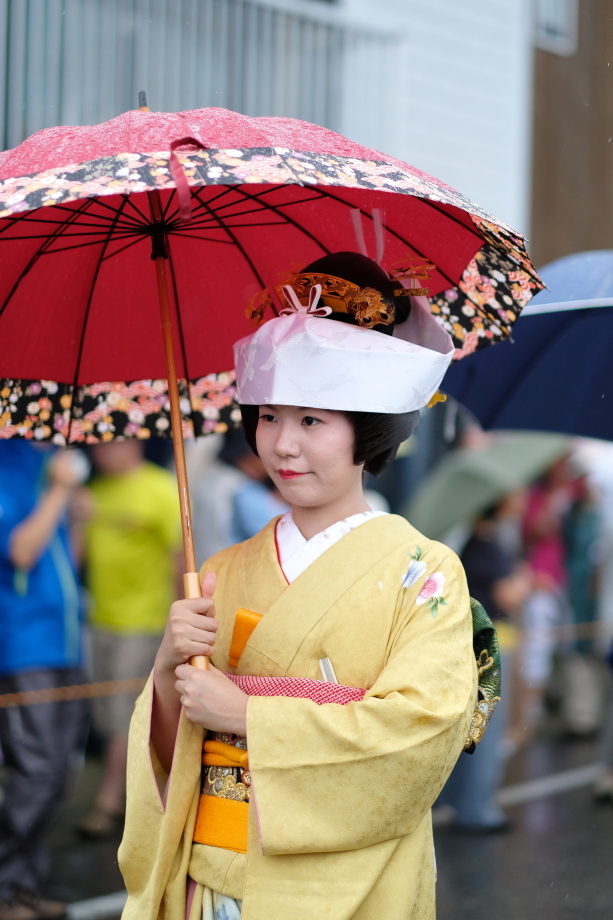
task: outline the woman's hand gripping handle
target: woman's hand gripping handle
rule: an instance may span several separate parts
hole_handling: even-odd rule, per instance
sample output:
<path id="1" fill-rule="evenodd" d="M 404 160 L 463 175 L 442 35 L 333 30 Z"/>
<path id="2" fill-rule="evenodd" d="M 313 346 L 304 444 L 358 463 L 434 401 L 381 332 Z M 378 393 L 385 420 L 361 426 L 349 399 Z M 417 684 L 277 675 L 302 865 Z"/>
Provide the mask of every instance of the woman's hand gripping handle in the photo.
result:
<path id="1" fill-rule="evenodd" d="M 197 596 L 174 602 L 171 607 L 165 633 L 158 654 L 158 664 L 166 670 L 173 672 L 177 666 L 189 662 L 192 666 L 202 669 L 208 668 L 208 658 L 213 653 L 218 623 L 215 617 L 215 604 L 213 598 L 216 582 L 216 575 L 211 572 L 206 575 Z M 195 593 L 192 585 L 190 593 Z"/>
<path id="2" fill-rule="evenodd" d="M 195 599 L 208 596 L 208 592 L 205 588 L 205 584 L 208 577 L 213 579 L 210 595 L 211 599 L 215 586 L 216 577 L 213 573 L 209 573 L 205 578 L 201 587 L 199 581 L 198 573 L 187 573 L 183 576 L 185 599 Z M 190 657 L 189 664 L 202 670 L 207 670 L 209 666 L 209 658 L 205 655 L 198 655 Z"/>
<path id="3" fill-rule="evenodd" d="M 177 601 L 171 606 L 164 636 L 156 657 L 154 668 L 154 695 L 151 728 L 151 740 L 164 771 L 170 773 L 181 709 L 181 694 L 176 687 L 177 677 L 175 670 L 182 665 L 189 672 L 188 662 L 192 662 L 197 671 L 191 671 L 203 677 L 200 661 L 208 665 L 208 658 L 213 653 L 218 623 L 215 617 L 215 607 L 213 596 L 216 584 L 215 573 L 207 573 L 197 597 Z"/>

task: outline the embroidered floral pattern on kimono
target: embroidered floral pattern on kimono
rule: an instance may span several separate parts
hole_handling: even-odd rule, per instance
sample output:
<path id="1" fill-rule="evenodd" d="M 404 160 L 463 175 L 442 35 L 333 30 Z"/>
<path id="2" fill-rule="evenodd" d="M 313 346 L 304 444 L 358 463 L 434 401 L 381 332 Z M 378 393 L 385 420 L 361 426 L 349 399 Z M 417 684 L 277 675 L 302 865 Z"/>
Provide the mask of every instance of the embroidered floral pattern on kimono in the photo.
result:
<path id="1" fill-rule="evenodd" d="M 435 572 L 426 578 L 416 599 L 416 605 L 427 604 L 433 617 L 436 618 L 439 605 L 446 606 L 446 602 L 443 597 L 443 589 L 446 579 L 442 572 Z"/>
<path id="2" fill-rule="evenodd" d="M 411 560 L 406 573 L 403 577 L 402 584 L 402 588 L 410 588 L 417 580 L 426 571 L 427 567 L 426 563 L 422 561 L 422 548 L 417 546 L 414 554 L 408 554 Z"/>

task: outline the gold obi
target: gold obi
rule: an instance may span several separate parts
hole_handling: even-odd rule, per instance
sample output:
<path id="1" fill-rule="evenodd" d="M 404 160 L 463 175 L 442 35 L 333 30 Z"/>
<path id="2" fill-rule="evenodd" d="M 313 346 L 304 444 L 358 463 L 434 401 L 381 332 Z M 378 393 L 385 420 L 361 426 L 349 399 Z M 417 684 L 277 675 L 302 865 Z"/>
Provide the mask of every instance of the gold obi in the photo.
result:
<path id="1" fill-rule="evenodd" d="M 195 842 L 243 853 L 247 853 L 248 819 L 251 779 L 249 771 L 246 738 L 226 733 L 215 733 L 211 739 L 205 740 L 202 758 L 203 767 L 202 786 L 193 838 Z"/>
<path id="2" fill-rule="evenodd" d="M 214 733 L 212 738 L 205 740 L 202 755 L 203 772 L 201 793 L 193 838 L 195 842 L 243 853 L 247 853 L 248 829 L 248 819 L 251 779 L 249 770 L 246 738 L 228 733 Z M 262 615 L 240 608 L 236 614 L 229 656 L 230 665 L 236 669 L 243 650 Z"/>

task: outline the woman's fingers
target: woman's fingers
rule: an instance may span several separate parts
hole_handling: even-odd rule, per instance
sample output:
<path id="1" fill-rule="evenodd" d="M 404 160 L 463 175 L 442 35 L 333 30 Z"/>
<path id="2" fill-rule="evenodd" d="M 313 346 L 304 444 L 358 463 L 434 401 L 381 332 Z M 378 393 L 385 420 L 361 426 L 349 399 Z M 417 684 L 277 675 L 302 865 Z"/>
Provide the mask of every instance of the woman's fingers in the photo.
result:
<path id="1" fill-rule="evenodd" d="M 192 599 L 182 599 L 174 602 L 171 606 L 170 613 L 171 617 L 184 615 L 195 614 L 202 616 L 215 617 L 215 603 L 211 597 L 201 597 Z"/>
<path id="2" fill-rule="evenodd" d="M 218 628 L 218 621 L 214 618 L 207 616 L 206 617 L 196 613 L 186 612 L 185 613 L 175 618 L 176 621 L 190 626 L 200 631 L 216 632 Z"/>
<path id="3" fill-rule="evenodd" d="M 204 671 L 194 668 L 189 665 L 179 665 L 174 669 L 177 680 L 175 686 L 187 716 L 191 721 L 213 731 L 225 731 L 245 735 L 247 730 L 246 725 L 246 710 L 248 698 L 241 690 L 220 671 L 214 668 Z"/>

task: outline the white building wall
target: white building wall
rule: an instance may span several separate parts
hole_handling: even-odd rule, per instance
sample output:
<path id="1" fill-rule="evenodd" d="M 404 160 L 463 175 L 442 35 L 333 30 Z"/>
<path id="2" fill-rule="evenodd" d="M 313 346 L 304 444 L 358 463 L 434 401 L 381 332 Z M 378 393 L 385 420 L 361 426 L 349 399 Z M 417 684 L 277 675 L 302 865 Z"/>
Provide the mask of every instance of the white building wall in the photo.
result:
<path id="1" fill-rule="evenodd" d="M 392 153 L 449 183 L 519 230 L 528 228 L 531 98 L 531 0 L 194 0 L 0 0 L 0 146 L 14 146 L 29 134 L 49 125 L 96 123 L 137 105 L 137 90 L 146 89 L 153 109 L 171 111 L 218 104 L 251 115 L 282 115 L 318 122 L 376 149 Z"/>
<path id="2" fill-rule="evenodd" d="M 343 9 L 346 16 L 368 22 L 396 38 L 386 49 L 384 63 L 355 53 L 346 73 L 342 131 L 358 141 L 388 151 L 450 184 L 523 233 L 529 226 L 532 96 L 532 0 L 344 0 Z"/>

